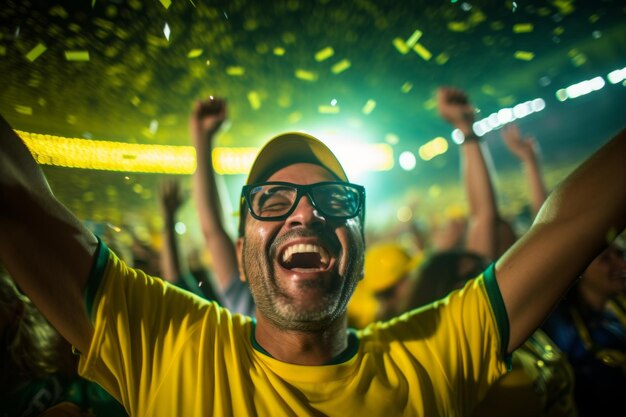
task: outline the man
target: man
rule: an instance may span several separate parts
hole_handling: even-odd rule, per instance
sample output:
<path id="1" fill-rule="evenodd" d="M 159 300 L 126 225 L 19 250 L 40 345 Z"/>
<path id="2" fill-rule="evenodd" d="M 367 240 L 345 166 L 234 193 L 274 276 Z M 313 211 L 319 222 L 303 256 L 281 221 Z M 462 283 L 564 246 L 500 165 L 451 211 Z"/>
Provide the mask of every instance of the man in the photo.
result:
<path id="1" fill-rule="evenodd" d="M 279 135 L 267 144 L 257 157 L 244 187 L 237 252 L 241 276 L 248 281 L 257 305 L 256 321 L 230 312 L 138 271 L 128 268 L 55 199 L 42 173 L 10 126 L 2 119 L 0 133 L 0 257 L 15 280 L 53 324 L 81 353 L 80 374 L 96 381 L 121 401 L 132 416 L 279 415 L 462 415 L 470 412 L 492 383 L 506 372 L 506 357 L 534 331 L 578 274 L 606 244 L 607 232 L 625 228 L 626 198 L 626 130 L 609 142 L 552 193 L 533 227 L 497 264 L 446 301 L 386 323 L 373 325 L 357 333 L 347 329 L 345 307 L 363 271 L 364 189 L 348 183 L 343 168 L 328 149 L 316 139 L 301 133 Z"/>

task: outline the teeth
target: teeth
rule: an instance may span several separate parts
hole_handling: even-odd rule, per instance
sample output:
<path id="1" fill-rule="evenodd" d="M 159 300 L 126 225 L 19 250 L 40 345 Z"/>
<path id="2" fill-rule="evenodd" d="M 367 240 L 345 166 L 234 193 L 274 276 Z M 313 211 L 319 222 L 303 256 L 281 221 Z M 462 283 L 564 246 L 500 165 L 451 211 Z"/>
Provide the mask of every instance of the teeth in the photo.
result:
<path id="1" fill-rule="evenodd" d="M 320 260 L 323 265 L 327 265 L 329 260 L 329 256 L 326 250 L 322 247 L 317 245 L 311 244 L 296 244 L 287 248 L 283 255 L 283 262 L 289 262 L 293 254 L 300 253 L 318 253 L 320 257 Z"/>

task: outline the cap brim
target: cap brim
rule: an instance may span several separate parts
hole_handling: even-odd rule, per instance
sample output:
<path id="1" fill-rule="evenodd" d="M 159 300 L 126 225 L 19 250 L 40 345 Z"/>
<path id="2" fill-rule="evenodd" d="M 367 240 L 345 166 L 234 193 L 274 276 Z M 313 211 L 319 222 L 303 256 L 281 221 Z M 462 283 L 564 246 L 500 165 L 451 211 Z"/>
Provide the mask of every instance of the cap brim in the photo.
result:
<path id="1" fill-rule="evenodd" d="M 317 138 L 302 132 L 288 132 L 274 137 L 261 149 L 254 162 L 245 184 L 251 184 L 267 180 L 273 173 L 282 168 L 295 163 L 311 163 L 319 165 L 327 169 L 341 181 L 348 181 L 347 176 L 338 160 L 329 148 Z"/>

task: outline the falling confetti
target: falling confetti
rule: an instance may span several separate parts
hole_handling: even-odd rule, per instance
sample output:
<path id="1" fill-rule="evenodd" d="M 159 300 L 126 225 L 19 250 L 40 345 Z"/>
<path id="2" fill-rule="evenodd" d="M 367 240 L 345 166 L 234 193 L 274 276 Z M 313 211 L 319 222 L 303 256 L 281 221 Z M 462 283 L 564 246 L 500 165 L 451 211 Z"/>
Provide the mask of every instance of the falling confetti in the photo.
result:
<path id="1" fill-rule="evenodd" d="M 28 106 L 18 105 L 16 105 L 15 108 L 16 112 L 17 112 L 24 115 L 32 115 L 32 108 Z"/>
<path id="2" fill-rule="evenodd" d="M 286 52 L 284 48 L 280 47 L 275 47 L 273 50 L 274 55 L 279 56 L 283 56 L 285 53 Z"/>
<path id="3" fill-rule="evenodd" d="M 444 65 L 449 60 L 449 56 L 447 53 L 443 52 L 442 52 L 435 58 L 435 62 L 440 65 Z"/>
<path id="4" fill-rule="evenodd" d="M 187 58 L 193 59 L 191 58 L 196 58 L 203 54 L 203 50 L 201 49 L 193 49 L 187 53 Z"/>
<path id="5" fill-rule="evenodd" d="M 338 74 L 345 71 L 346 70 L 351 67 L 351 63 L 348 59 L 343 59 L 331 67 L 331 71 L 335 74 Z"/>
<path id="6" fill-rule="evenodd" d="M 410 49 L 406 44 L 403 39 L 399 38 L 394 38 L 392 42 L 392 43 L 397 50 L 402 54 L 406 54 L 408 53 Z"/>
<path id="7" fill-rule="evenodd" d="M 322 114 L 336 114 L 340 112 L 339 106 L 320 105 L 319 107 L 318 105 L 318 112 Z"/>
<path id="8" fill-rule="evenodd" d="M 164 36 L 169 42 L 171 31 L 169 26 L 166 22 L 163 29 Z"/>
<path id="9" fill-rule="evenodd" d="M 43 43 L 38 43 L 35 47 L 26 54 L 26 59 L 30 61 L 30 62 L 34 62 L 39 56 L 45 52 L 47 48 L 46 47 Z"/>
<path id="10" fill-rule="evenodd" d="M 257 110 L 261 109 L 261 102 L 260 97 L 258 92 L 254 91 L 250 91 L 247 95 L 247 98 L 250 105 L 252 109 Z"/>
<path id="11" fill-rule="evenodd" d="M 516 33 L 528 33 L 533 31 L 534 27 L 532 23 L 521 23 L 519 24 L 515 24 L 513 27 L 513 32 Z"/>
<path id="12" fill-rule="evenodd" d="M 422 45 L 420 43 L 416 43 L 413 48 L 414 51 L 419 55 L 426 61 L 430 60 L 432 56 L 432 53 Z"/>
<path id="13" fill-rule="evenodd" d="M 401 87 L 401 91 L 406 94 L 407 93 L 411 91 L 413 87 L 413 84 L 409 82 L 405 82 Z"/>
<path id="14" fill-rule="evenodd" d="M 534 54 L 533 52 L 525 51 L 517 51 L 514 53 L 514 57 L 520 60 L 529 61 L 533 59 L 534 58 Z"/>
<path id="15" fill-rule="evenodd" d="M 414 46 L 421 37 L 422 35 L 422 31 L 418 30 L 415 30 L 411 36 L 406 42 L 406 46 L 410 48 Z"/>
<path id="16" fill-rule="evenodd" d="M 160 2 L 167 11 L 171 5 L 171 0 L 160 0 Z"/>
<path id="17" fill-rule="evenodd" d="M 314 59 L 319 62 L 323 61 L 333 56 L 334 54 L 334 49 L 331 47 L 327 47 L 315 53 Z"/>
<path id="18" fill-rule="evenodd" d="M 245 74 L 245 70 L 243 67 L 235 66 L 230 66 L 226 68 L 226 74 L 232 76 L 242 76 Z"/>
<path id="19" fill-rule="evenodd" d="M 316 73 L 314 72 L 308 71 L 301 69 L 297 69 L 295 72 L 295 77 L 302 80 L 309 81 L 316 81 L 318 77 Z"/>
<path id="20" fill-rule="evenodd" d="M 65 57 L 67 61 L 73 61 L 77 62 L 82 61 L 89 61 L 90 59 L 89 52 L 87 51 L 65 51 Z"/>
<path id="21" fill-rule="evenodd" d="M 368 115 L 375 109 L 376 105 L 376 101 L 372 99 L 369 99 L 366 103 L 362 109 L 362 113 Z"/>

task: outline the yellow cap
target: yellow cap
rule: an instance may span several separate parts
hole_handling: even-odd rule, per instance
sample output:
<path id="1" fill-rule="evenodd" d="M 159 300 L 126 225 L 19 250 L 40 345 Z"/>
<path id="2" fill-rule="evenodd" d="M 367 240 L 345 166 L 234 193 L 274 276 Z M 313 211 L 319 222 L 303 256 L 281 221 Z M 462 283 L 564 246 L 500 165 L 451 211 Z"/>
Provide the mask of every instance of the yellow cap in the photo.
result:
<path id="1" fill-rule="evenodd" d="M 276 136 L 267 142 L 256 157 L 247 179 L 246 184 L 251 184 L 265 180 L 278 170 L 284 167 L 292 164 L 305 162 L 312 163 L 325 167 L 341 181 L 348 181 L 347 176 L 338 160 L 329 148 L 320 140 L 308 134 L 300 132 L 288 132 Z"/>
<path id="2" fill-rule="evenodd" d="M 409 272 L 418 266 L 422 258 L 422 254 L 411 257 L 403 247 L 396 243 L 378 243 L 368 248 L 365 254 L 364 276 L 363 283 L 368 290 L 374 293 L 380 292 L 389 288 L 402 279 Z"/>

